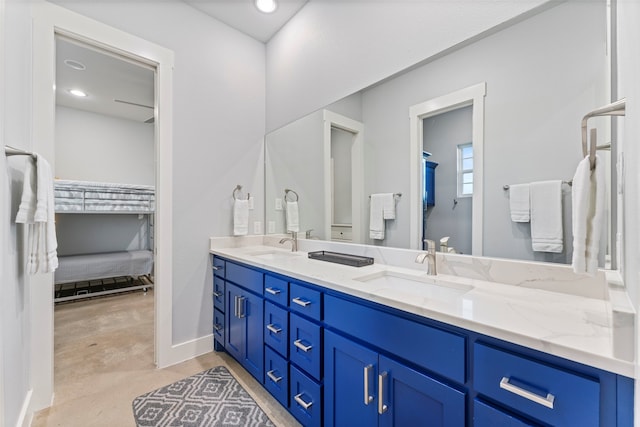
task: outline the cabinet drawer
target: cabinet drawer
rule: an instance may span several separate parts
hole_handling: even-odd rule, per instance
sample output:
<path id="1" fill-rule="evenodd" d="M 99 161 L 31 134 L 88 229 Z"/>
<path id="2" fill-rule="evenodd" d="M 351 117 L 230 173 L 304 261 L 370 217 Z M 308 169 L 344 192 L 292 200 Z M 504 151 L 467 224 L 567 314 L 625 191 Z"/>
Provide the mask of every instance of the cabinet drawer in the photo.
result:
<path id="1" fill-rule="evenodd" d="M 357 303 L 348 301 L 328 295 L 324 295 L 324 307 L 326 323 L 347 334 L 353 336 L 420 366 L 461 383 L 465 382 L 466 340 L 464 336 L 445 331 Z"/>
<path id="2" fill-rule="evenodd" d="M 265 325 L 264 336 L 264 342 L 270 346 L 283 356 L 287 358 L 288 342 L 288 313 L 285 309 L 281 308 L 270 302 L 265 302 L 264 321 Z"/>
<path id="3" fill-rule="evenodd" d="M 226 262 L 225 271 L 226 269 L 226 280 L 234 283 L 258 294 L 262 295 L 263 291 L 263 273 L 260 272 L 247 267 L 230 262 Z"/>
<path id="4" fill-rule="evenodd" d="M 214 275 L 213 298 L 214 308 L 224 312 L 225 308 L 224 309 L 225 281 L 221 278 Z"/>
<path id="5" fill-rule="evenodd" d="M 264 383 L 265 387 L 283 406 L 288 407 L 288 402 L 289 374 L 288 362 L 277 353 L 267 346 L 265 346 L 265 376 Z"/>
<path id="6" fill-rule="evenodd" d="M 272 301 L 285 307 L 288 305 L 289 288 L 288 281 L 274 277 L 267 274 L 264 279 L 264 297 Z"/>
<path id="7" fill-rule="evenodd" d="M 523 421 L 511 415 L 505 413 L 483 402 L 476 399 L 474 402 L 474 412 L 473 417 L 474 423 L 474 427 L 535 427 L 535 424 L 531 424 Z"/>
<path id="8" fill-rule="evenodd" d="M 474 346 L 473 375 L 474 387 L 478 392 L 533 418 L 552 425 L 598 426 L 600 422 L 600 385 L 598 381 L 566 370 L 523 357 L 519 355 L 482 344 L 476 342 Z"/>
<path id="9" fill-rule="evenodd" d="M 289 341 L 290 361 L 297 365 L 318 381 L 320 378 L 320 372 L 322 355 L 321 340 L 321 329 L 319 325 L 305 319 L 291 312 L 290 317 L 290 334 Z"/>
<path id="10" fill-rule="evenodd" d="M 321 308 L 322 296 L 321 292 L 305 287 L 295 283 L 290 283 L 290 298 L 289 305 L 291 310 L 309 317 L 316 320 L 321 320 Z"/>
<path id="11" fill-rule="evenodd" d="M 213 325 L 213 332 L 214 338 L 218 341 L 224 346 L 224 339 L 225 337 L 224 332 L 225 330 L 224 313 L 219 310 L 215 309 L 214 308 Z"/>
<path id="12" fill-rule="evenodd" d="M 298 421 L 307 427 L 320 427 L 322 424 L 322 406 L 321 402 L 322 390 L 321 386 L 294 366 L 290 364 L 290 388 L 291 388 L 289 405 L 290 411 Z"/>
<path id="13" fill-rule="evenodd" d="M 214 275 L 223 278 L 225 277 L 225 264 L 226 264 L 225 260 L 217 257 L 213 257 L 212 267 L 213 269 Z"/>

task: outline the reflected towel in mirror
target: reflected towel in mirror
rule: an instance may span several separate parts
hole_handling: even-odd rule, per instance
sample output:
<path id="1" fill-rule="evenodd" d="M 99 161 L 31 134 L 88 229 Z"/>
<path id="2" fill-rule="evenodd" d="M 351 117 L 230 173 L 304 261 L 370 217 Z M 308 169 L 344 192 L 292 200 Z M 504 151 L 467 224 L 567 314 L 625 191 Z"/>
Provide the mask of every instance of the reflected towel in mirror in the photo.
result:
<path id="1" fill-rule="evenodd" d="M 286 224 L 287 232 L 299 232 L 299 216 L 298 201 L 286 201 Z"/>

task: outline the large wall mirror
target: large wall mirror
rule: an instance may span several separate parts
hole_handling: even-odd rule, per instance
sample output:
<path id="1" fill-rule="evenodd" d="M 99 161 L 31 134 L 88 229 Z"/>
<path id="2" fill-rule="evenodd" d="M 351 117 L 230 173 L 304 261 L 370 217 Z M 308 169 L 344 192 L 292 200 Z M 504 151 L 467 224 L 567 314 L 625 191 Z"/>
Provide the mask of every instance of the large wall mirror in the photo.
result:
<path id="1" fill-rule="evenodd" d="M 299 219 L 301 231 L 312 230 L 312 237 L 403 248 L 415 247 L 424 237 L 438 241 L 448 236 L 448 246 L 457 252 L 496 257 L 570 264 L 572 252 L 571 217 L 571 186 L 562 184 L 562 252 L 538 252 L 533 250 L 530 223 L 511 222 L 508 186 L 550 180 L 570 181 L 582 156 L 580 121 L 585 114 L 612 101 L 606 2 L 563 2 L 429 60 L 314 112 L 267 135 L 265 145 L 265 216 L 268 233 L 284 233 L 284 213 L 280 209 L 285 187 L 293 189 L 299 194 Z M 481 101 L 482 117 L 476 115 L 478 104 L 464 102 L 425 117 L 421 124 L 422 149 L 418 152 L 411 142 L 411 108 L 481 84 L 486 91 Z M 362 124 L 362 150 L 350 151 L 351 161 L 336 162 L 327 143 L 327 114 L 334 114 Z M 384 240 L 371 240 L 369 233 L 370 194 L 395 193 L 395 219 L 385 220 Z M 334 189 L 346 187 L 359 209 L 351 210 L 347 225 L 337 221 L 331 212 L 342 211 Z M 423 162 L 437 163 L 434 172 L 434 203 L 426 203 L 424 175 L 416 178 L 412 170 Z M 615 228 L 609 208 L 607 234 L 603 239 L 600 266 L 608 266 L 612 232 Z M 593 119 L 590 125 L 598 127 L 601 144 L 610 143 L 610 117 Z M 476 151 L 472 122 L 482 120 L 482 146 Z M 355 135 L 342 133 L 340 137 L 351 148 Z M 598 153 L 610 165 L 610 152 L 602 150 Z M 361 170 L 352 156 L 361 158 Z M 360 188 L 352 184 L 361 179 Z"/>

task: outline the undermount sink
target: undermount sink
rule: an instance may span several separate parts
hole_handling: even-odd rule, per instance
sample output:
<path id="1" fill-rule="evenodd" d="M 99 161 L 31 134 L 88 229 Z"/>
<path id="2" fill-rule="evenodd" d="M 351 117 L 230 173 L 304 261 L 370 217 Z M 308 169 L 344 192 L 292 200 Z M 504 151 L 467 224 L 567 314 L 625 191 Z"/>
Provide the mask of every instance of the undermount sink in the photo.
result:
<path id="1" fill-rule="evenodd" d="M 409 274 L 405 274 L 398 272 L 384 270 L 382 271 L 355 278 L 355 280 L 370 284 L 375 287 L 378 292 L 401 293 L 421 297 L 433 299 L 446 300 L 459 297 L 464 294 L 473 289 L 473 286 L 452 282 L 442 279 L 437 276 L 416 276 Z"/>
<path id="2" fill-rule="evenodd" d="M 247 255 L 267 260 L 277 260 L 288 259 L 294 257 L 299 256 L 299 254 L 295 252 L 290 252 L 279 250 L 260 250 L 248 253 Z"/>

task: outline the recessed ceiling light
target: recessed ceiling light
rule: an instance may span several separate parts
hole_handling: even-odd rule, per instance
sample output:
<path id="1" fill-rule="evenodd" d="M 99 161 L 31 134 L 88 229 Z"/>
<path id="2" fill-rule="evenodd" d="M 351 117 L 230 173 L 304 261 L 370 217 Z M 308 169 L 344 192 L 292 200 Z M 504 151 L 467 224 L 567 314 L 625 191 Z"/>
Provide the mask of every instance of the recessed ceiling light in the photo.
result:
<path id="1" fill-rule="evenodd" d="M 275 0 L 256 0 L 255 3 L 257 8 L 262 12 L 267 13 L 271 13 L 275 11 L 277 7 L 277 4 Z"/>
<path id="2" fill-rule="evenodd" d="M 63 61 L 65 65 L 75 70 L 77 70 L 82 71 L 86 69 L 86 66 L 80 62 L 71 59 L 67 59 Z"/>
<path id="3" fill-rule="evenodd" d="M 68 92 L 73 95 L 79 97 L 87 97 L 87 93 L 84 92 L 84 91 L 77 89 L 72 89 L 68 90 Z"/>

